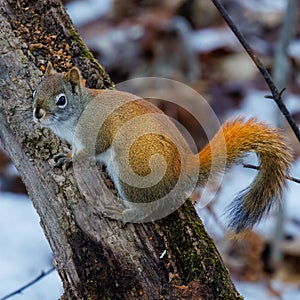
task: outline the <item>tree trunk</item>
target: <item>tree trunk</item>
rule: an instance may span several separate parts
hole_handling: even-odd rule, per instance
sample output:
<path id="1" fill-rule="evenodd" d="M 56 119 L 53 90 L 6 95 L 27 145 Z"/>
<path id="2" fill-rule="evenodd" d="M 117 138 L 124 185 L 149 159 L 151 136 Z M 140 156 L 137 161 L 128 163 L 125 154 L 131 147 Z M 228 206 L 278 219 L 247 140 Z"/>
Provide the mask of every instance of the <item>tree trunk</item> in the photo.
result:
<path id="1" fill-rule="evenodd" d="M 73 64 L 80 68 L 90 87 L 109 88 L 113 85 L 108 76 L 84 45 L 73 26 L 61 3 L 56 0 L 44 1 L 0 0 L 1 6 L 0 23 L 1 29 L 0 54 L 0 142 L 7 151 L 19 171 L 26 186 L 30 197 L 40 217 L 42 227 L 54 253 L 55 265 L 64 285 L 64 294 L 61 299 L 241 299 L 230 279 L 227 271 L 211 239 L 206 233 L 191 203 L 187 201 L 179 210 L 159 221 L 143 224 L 128 224 L 124 226 L 119 222 L 103 217 L 96 212 L 93 205 L 79 192 L 73 168 L 60 170 L 54 168 L 53 156 L 61 151 L 64 145 L 47 129 L 41 129 L 33 123 L 31 107 L 31 87 L 35 87 L 40 82 L 45 65 L 50 59 L 57 70 L 64 71 Z M 100 184 L 106 196 L 111 197 L 103 179 Z M 167 254 L 160 258 L 165 249 Z"/>

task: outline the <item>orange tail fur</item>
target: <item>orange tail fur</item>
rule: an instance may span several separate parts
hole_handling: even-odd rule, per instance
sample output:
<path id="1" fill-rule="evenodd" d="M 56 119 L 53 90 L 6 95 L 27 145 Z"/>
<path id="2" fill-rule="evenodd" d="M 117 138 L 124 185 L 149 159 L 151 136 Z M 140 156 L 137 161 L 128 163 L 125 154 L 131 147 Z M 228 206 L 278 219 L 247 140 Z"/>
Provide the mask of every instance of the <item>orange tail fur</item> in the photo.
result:
<path id="1" fill-rule="evenodd" d="M 212 171 L 214 174 L 220 171 L 218 167 L 224 159 L 224 153 L 220 144 L 223 136 L 226 144 L 226 168 L 228 168 L 242 159 L 247 152 L 257 152 L 260 163 L 260 168 L 257 175 L 252 183 L 235 198 L 230 206 L 229 211 L 230 221 L 229 228 L 237 232 L 252 228 L 254 224 L 261 220 L 262 216 L 271 208 L 272 204 L 281 198 L 282 191 L 285 184 L 285 176 L 288 171 L 292 161 L 292 156 L 291 151 L 285 143 L 285 138 L 275 129 L 269 127 L 263 123 L 257 122 L 253 119 L 246 121 L 242 117 L 232 121 L 227 121 L 208 145 L 199 153 L 200 167 L 200 180 L 199 184 L 203 185 Z M 211 149 L 215 149 L 213 154 L 214 160 L 212 166 L 212 156 Z"/>

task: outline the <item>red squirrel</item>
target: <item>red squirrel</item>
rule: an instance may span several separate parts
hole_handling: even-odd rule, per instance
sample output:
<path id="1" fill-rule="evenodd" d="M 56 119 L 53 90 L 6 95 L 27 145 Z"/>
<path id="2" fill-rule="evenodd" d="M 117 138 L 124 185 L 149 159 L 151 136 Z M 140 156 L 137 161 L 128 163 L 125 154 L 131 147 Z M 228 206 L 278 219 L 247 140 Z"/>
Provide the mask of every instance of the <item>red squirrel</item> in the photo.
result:
<path id="1" fill-rule="evenodd" d="M 105 110 L 108 106 L 117 104 L 118 108 L 108 115 L 101 126 L 97 131 L 97 138 L 95 146 L 97 160 L 106 165 L 107 171 L 113 181 L 120 196 L 132 204 L 128 211 L 134 212 L 135 204 L 143 198 L 142 202 L 150 202 L 154 199 L 158 199 L 172 190 L 181 174 L 186 181 L 196 173 L 196 185 L 202 187 L 206 182 L 210 174 L 217 175 L 225 158 L 222 150 L 213 153 L 215 162 L 212 166 L 212 148 L 217 149 L 221 140 L 225 140 L 226 148 L 226 169 L 239 162 L 249 152 L 256 152 L 260 162 L 260 168 L 253 182 L 234 199 L 231 206 L 229 228 L 237 232 L 252 228 L 280 197 L 285 183 L 285 177 L 291 165 L 292 159 L 291 151 L 279 131 L 253 119 L 247 120 L 240 118 L 226 122 L 206 147 L 197 154 L 193 154 L 183 137 L 172 121 L 166 119 L 162 121 L 155 116 L 164 116 L 163 112 L 150 103 L 131 94 L 113 90 L 96 90 L 85 87 L 80 71 L 76 67 L 72 67 L 67 73 L 58 73 L 53 70 L 52 64 L 48 63 L 43 81 L 38 87 L 34 96 L 33 111 L 34 120 L 42 126 L 50 128 L 56 135 L 73 145 L 73 157 L 86 149 L 85 138 L 81 136 L 74 138 L 74 133 L 79 119 L 86 106 L 94 100 L 97 104 L 94 110 Z M 125 123 L 152 113 L 154 117 L 148 117 L 143 123 L 139 123 L 136 127 L 144 126 L 150 133 L 139 136 L 131 146 L 128 153 L 124 153 L 124 145 L 113 142 L 118 132 Z M 135 174 L 146 178 L 158 166 L 163 168 L 164 174 L 159 182 L 141 188 L 133 186 L 121 178 L 125 178 L 128 165 L 123 163 L 127 154 L 129 154 L 129 165 Z M 93 128 L 93 116 L 97 113 L 92 111 L 90 118 L 86 118 L 82 125 L 87 131 Z M 178 143 L 184 149 L 185 157 L 182 158 L 174 142 L 166 136 L 172 135 Z M 129 140 L 133 138 L 134 130 L 129 130 L 125 134 Z M 159 160 L 155 160 L 154 154 L 159 154 L 164 160 L 162 167 Z M 182 188 L 182 194 L 189 191 L 184 191 L 184 184 Z"/>

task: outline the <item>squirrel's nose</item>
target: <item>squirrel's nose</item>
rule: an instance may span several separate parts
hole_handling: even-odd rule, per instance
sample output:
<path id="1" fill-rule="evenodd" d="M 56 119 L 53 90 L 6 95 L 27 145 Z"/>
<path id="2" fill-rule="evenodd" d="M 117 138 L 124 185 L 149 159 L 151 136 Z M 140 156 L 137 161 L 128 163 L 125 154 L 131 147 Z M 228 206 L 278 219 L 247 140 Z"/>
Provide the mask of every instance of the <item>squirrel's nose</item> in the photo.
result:
<path id="1" fill-rule="evenodd" d="M 34 108 L 33 114 L 36 119 L 38 120 L 42 119 L 45 115 L 46 114 L 45 110 L 37 107 L 38 108 Z"/>

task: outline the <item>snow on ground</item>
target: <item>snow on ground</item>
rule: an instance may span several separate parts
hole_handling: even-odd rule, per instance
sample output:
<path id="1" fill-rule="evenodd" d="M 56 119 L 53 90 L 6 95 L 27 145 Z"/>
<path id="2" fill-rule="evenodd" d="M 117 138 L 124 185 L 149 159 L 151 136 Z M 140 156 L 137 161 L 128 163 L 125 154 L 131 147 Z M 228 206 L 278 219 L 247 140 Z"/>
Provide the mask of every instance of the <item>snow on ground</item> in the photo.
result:
<path id="1" fill-rule="evenodd" d="M 282 294 L 282 298 L 271 294 L 268 290 L 265 284 L 259 283 L 255 283 L 241 282 L 235 281 L 234 283 L 238 290 L 243 296 L 245 300 L 261 300 L 259 299 L 268 300 L 300 300 L 300 293 L 296 286 L 291 284 L 284 283 L 277 281 L 272 281 L 272 287 L 276 290 L 280 291 Z"/>
<path id="2" fill-rule="evenodd" d="M 52 253 L 39 224 L 39 218 L 28 197 L 7 193 L 0 193 L 0 299 L 11 292 L 14 291 L 40 275 L 42 271 L 48 271 L 51 267 Z M 52 273 L 24 291 L 10 299 L 21 300 L 52 300 L 59 299 L 63 292 L 62 285 L 59 277 L 56 271 Z"/>

